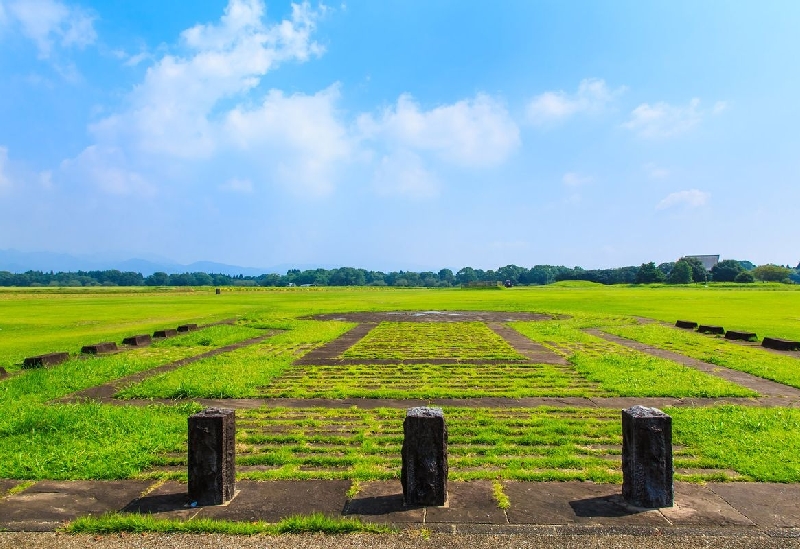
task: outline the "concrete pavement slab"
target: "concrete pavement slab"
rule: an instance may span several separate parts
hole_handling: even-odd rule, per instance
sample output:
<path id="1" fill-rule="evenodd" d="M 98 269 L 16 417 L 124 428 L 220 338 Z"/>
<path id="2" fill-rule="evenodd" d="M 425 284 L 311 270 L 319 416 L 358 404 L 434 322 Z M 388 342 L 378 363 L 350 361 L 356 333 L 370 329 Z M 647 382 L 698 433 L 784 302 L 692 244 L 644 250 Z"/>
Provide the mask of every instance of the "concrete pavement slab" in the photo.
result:
<path id="1" fill-rule="evenodd" d="M 721 497 L 713 492 L 709 486 L 687 483 L 674 483 L 675 505 L 670 508 L 660 508 L 661 513 L 675 526 L 684 526 L 725 527 L 732 526 L 755 526 L 754 522 L 735 509 Z"/>
<path id="2" fill-rule="evenodd" d="M 64 522 L 86 515 L 96 515 L 121 510 L 132 500 L 139 496 L 153 481 L 127 481 L 40 481 L 23 491 L 0 500 L 0 527 L 10 530 L 51 531 Z"/>
<path id="3" fill-rule="evenodd" d="M 565 524 L 588 523 L 600 525 L 636 526 L 646 526 L 657 527 L 670 525 L 658 511 L 627 506 L 621 496 L 621 486 L 598 484 L 587 482 L 521 482 L 509 481 L 503 483 L 504 490 L 510 501 L 510 508 L 506 511 L 510 524 Z"/>
<path id="4" fill-rule="evenodd" d="M 471 481 L 467 482 L 448 482 L 448 496 L 447 505 L 443 507 L 426 507 L 425 523 L 475 523 L 504 524 L 508 523 L 505 512 L 499 508 L 493 496 L 493 487 L 491 481 Z"/>
<path id="5" fill-rule="evenodd" d="M 365 521 L 391 523 L 417 523 L 421 525 L 424 521 L 425 509 L 421 507 L 406 507 L 403 503 L 402 485 L 398 479 L 389 481 L 374 481 L 362 483 L 359 492 L 348 504 L 345 510 L 345 515 L 350 515 Z"/>
<path id="6" fill-rule="evenodd" d="M 709 483 L 710 489 L 722 498 L 738 511 L 760 527 L 767 528 L 800 528 L 800 484 L 750 483 Z"/>
<path id="7" fill-rule="evenodd" d="M 346 494 L 352 482 L 344 480 L 317 480 L 277 481 L 240 481 L 236 483 L 237 495 L 225 506 L 208 506 L 201 509 L 198 518 L 214 518 L 237 521 L 257 521 L 276 522 L 293 515 L 301 514 L 306 515 L 317 512 L 330 516 L 341 516 L 347 501 Z"/>
<path id="8" fill-rule="evenodd" d="M 198 514 L 199 508 L 191 508 L 188 496 L 188 484 L 175 481 L 167 481 L 148 492 L 145 496 L 134 499 L 121 510 L 128 513 L 151 514 L 158 518 L 169 519 L 187 520 Z"/>
<path id="9" fill-rule="evenodd" d="M 4 497 L 9 491 L 21 483 L 22 481 L 7 479 L 0 479 L 0 498 Z"/>

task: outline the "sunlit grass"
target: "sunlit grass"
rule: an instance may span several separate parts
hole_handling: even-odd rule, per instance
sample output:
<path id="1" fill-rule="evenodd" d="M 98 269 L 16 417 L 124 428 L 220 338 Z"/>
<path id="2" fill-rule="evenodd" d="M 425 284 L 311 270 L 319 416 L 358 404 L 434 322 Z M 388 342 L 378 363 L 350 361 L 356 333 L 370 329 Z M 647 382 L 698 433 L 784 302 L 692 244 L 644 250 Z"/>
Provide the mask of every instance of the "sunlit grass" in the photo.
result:
<path id="1" fill-rule="evenodd" d="M 611 327 L 604 329 L 610 333 L 640 342 L 669 350 L 713 364 L 749 373 L 753 375 L 795 387 L 800 388 L 800 359 L 788 356 L 779 355 L 757 347 L 749 347 L 729 342 L 725 339 L 661 325 L 650 325 L 623 327 Z"/>
<path id="2" fill-rule="evenodd" d="M 519 355 L 508 343 L 482 323 L 476 322 L 449 323 L 445 322 L 382 322 L 343 354 L 344 358 L 359 359 L 380 359 L 421 360 L 435 358 L 474 360 L 524 360 L 523 356 Z"/>
<path id="3" fill-rule="evenodd" d="M 321 533 L 331 535 L 337 535 L 353 533 L 379 533 L 384 534 L 394 532 L 394 528 L 388 525 L 362 522 L 356 518 L 330 517 L 320 513 L 290 516 L 276 523 L 268 523 L 260 521 L 248 522 L 241 522 L 204 518 L 197 518 L 190 520 L 165 519 L 149 515 L 112 513 L 98 517 L 90 516 L 80 517 L 66 526 L 64 531 L 71 534 L 170 533 L 217 534 L 234 535 L 276 535 L 296 533 Z"/>
<path id="4" fill-rule="evenodd" d="M 174 399 L 197 398 L 240 398 L 258 396 L 262 387 L 267 386 L 290 366 L 293 361 L 312 349 L 341 335 L 354 325 L 348 323 L 331 321 L 327 322 L 305 321 L 285 321 L 273 324 L 282 326 L 286 331 L 276 335 L 265 342 L 213 357 L 207 358 L 173 371 L 151 377 L 136 385 L 126 388 L 119 392 L 118 398 L 165 398 Z"/>
<path id="5" fill-rule="evenodd" d="M 545 322 L 518 322 L 510 324 L 522 334 L 564 355 L 574 366 L 577 372 L 609 393 L 620 396 L 630 396 L 719 397 L 723 396 L 752 397 L 757 396 L 756 392 L 733 383 L 663 358 L 654 357 L 583 332 L 579 329 L 587 325 L 585 319 Z M 608 331 L 639 330 L 639 326 L 616 326 Z"/>

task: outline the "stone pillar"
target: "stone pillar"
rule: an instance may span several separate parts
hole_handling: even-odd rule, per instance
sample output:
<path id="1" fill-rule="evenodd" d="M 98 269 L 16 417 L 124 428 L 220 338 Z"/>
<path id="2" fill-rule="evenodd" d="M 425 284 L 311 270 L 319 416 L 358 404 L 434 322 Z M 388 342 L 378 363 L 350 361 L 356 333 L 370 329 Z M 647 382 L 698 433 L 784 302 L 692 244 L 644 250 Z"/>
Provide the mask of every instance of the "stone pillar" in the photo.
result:
<path id="1" fill-rule="evenodd" d="M 208 408 L 188 418 L 188 490 L 190 501 L 195 502 L 199 505 L 218 505 L 230 500 L 234 496 L 235 482 L 235 410 Z"/>
<path id="2" fill-rule="evenodd" d="M 401 480 L 405 506 L 443 506 L 447 499 L 447 478 L 448 474 L 447 447 L 448 434 L 443 413 L 440 408 L 417 407 L 408 409 L 404 424 L 404 438 L 402 452 Z"/>
<path id="3" fill-rule="evenodd" d="M 622 411 L 622 432 L 623 436 L 622 457 L 623 481 L 622 494 L 625 501 L 635 506 L 648 508 L 671 507 L 674 502 L 672 448 L 672 418 L 657 408 L 650 408 L 637 405 Z"/>

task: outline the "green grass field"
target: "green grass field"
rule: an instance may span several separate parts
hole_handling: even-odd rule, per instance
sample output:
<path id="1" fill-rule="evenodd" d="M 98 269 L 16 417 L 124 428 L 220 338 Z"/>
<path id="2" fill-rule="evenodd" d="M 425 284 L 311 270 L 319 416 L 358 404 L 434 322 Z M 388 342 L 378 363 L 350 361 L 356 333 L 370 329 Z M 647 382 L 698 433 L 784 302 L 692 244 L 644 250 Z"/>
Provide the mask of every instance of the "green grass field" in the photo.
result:
<path id="1" fill-rule="evenodd" d="M 591 327 L 800 388 L 800 360 L 653 323 L 639 324 L 639 317 L 674 323 L 678 318 L 800 340 L 800 292 L 789 286 L 606 287 L 581 283 L 494 291 L 345 288 L 227 290 L 216 296 L 212 289 L 3 289 L 0 293 L 0 363 L 11 375 L 0 381 L 0 478 L 35 479 L 126 478 L 185 475 L 186 417 L 198 409 L 195 398 L 379 398 L 412 399 L 496 397 L 755 397 L 753 391 L 668 360 L 653 357 L 583 332 Z M 620 410 L 589 408 L 493 408 L 447 407 L 451 441 L 451 473 L 453 479 L 588 479 L 600 482 L 619 482 Z M 239 411 L 238 460 L 240 478 L 345 478 L 357 480 L 398 477 L 403 408 L 323 408 L 311 406 L 288 409 L 271 406 Z M 794 409 L 724 406 L 669 408 L 674 420 L 676 478 L 690 480 L 735 480 L 800 482 L 800 412 Z M 515 330 L 567 360 L 566 365 L 514 363 L 521 355 L 483 324 L 384 323 L 340 356 L 342 363 L 294 365 L 294 360 L 348 332 L 352 323 L 300 319 L 315 313 L 400 310 L 497 310 L 570 315 L 559 320 L 511 323 Z M 23 357 L 62 350 L 77 355 L 81 346 L 190 322 L 204 323 L 236 318 L 236 325 L 220 325 L 109 356 L 74 358 L 57 367 L 20 371 Z M 121 388 L 117 396 L 122 405 L 53 402 L 72 393 L 263 334 L 280 329 L 261 343 L 198 361 Z M 130 398 L 170 399 L 142 407 L 123 405 Z M 425 361 L 444 358 L 477 362 L 466 364 L 430 364 Z"/>

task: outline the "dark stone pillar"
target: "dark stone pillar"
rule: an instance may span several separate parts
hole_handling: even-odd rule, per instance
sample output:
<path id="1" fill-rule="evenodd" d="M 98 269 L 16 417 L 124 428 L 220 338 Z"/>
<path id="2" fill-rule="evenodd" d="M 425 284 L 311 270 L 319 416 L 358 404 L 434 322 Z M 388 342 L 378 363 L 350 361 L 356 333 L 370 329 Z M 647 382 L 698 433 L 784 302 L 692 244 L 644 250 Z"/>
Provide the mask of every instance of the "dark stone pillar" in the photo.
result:
<path id="1" fill-rule="evenodd" d="M 56 353 L 51 353 L 25 358 L 23 362 L 23 368 L 27 369 L 44 367 L 58 365 L 69 360 L 69 354 L 65 352 L 58 352 Z"/>
<path id="2" fill-rule="evenodd" d="M 199 505 L 218 505 L 230 500 L 234 496 L 235 480 L 235 410 L 209 408 L 189 417 L 188 422 L 188 490 L 190 501 L 195 502 Z"/>
<path id="3" fill-rule="evenodd" d="M 623 479 L 622 495 L 626 502 L 636 506 L 648 508 L 671 507 L 674 502 L 672 448 L 672 418 L 657 408 L 650 408 L 637 405 L 622 411 L 622 430 L 623 438 L 622 457 Z"/>
<path id="4" fill-rule="evenodd" d="M 216 288 L 215 290 L 215 294 L 218 295 L 222 294 L 221 293 L 221 289 L 220 288 Z"/>
<path id="5" fill-rule="evenodd" d="M 443 413 L 440 408 L 416 407 L 408 409 L 404 424 L 404 438 L 402 452 L 401 480 L 405 505 L 410 506 L 443 506 L 447 499 L 447 478 L 448 474 L 447 447 L 448 435 Z"/>

